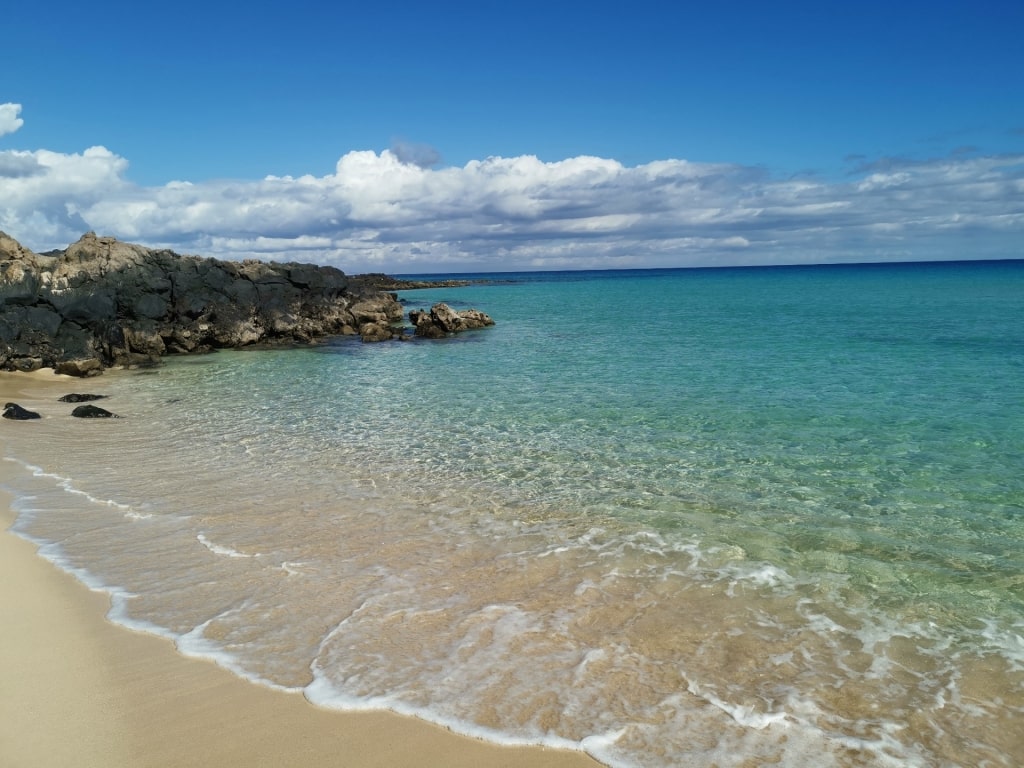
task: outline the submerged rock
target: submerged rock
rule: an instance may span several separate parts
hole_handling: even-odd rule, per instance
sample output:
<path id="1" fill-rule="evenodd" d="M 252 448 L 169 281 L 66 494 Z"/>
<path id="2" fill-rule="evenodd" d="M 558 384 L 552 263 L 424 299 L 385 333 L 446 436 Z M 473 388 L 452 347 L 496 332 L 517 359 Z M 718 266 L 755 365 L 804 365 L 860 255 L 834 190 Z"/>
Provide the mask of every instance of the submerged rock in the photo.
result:
<path id="1" fill-rule="evenodd" d="M 92 405 L 79 405 L 71 413 L 72 417 L 85 418 L 117 418 L 116 414 L 99 407 Z"/>
<path id="2" fill-rule="evenodd" d="M 95 401 L 96 400 L 106 398 L 106 395 L 92 394 L 88 394 L 70 393 L 59 398 L 60 402 L 74 403 Z"/>
<path id="3" fill-rule="evenodd" d="M 25 420 L 40 419 L 41 417 L 39 413 L 28 410 L 15 403 L 5 403 L 2 415 L 3 418 L 14 420 Z"/>

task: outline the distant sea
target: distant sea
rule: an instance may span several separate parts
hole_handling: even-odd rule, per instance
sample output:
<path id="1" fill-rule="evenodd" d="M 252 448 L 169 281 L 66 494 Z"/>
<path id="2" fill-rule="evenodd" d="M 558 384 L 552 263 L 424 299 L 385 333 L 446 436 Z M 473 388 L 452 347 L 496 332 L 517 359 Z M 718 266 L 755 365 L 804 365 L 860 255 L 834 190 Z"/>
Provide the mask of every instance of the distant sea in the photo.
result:
<path id="1" fill-rule="evenodd" d="M 52 417 L 4 436 L 5 457 L 23 469 L 15 481 L 19 533 L 42 544 L 44 555 L 113 599 L 112 619 L 173 638 L 184 654 L 210 657 L 239 674 L 269 686 L 301 690 L 314 704 L 345 709 L 380 707 L 417 715 L 496 742 L 536 742 L 585 750 L 610 766 L 1021 766 L 1024 751 L 1024 261 L 881 265 L 472 275 L 473 286 L 401 293 L 411 309 L 441 301 L 490 313 L 496 326 L 445 340 L 367 345 L 344 338 L 316 347 L 172 359 L 155 371 L 112 372 L 74 386 L 111 395 L 102 404 L 124 418 L 101 422 Z"/>

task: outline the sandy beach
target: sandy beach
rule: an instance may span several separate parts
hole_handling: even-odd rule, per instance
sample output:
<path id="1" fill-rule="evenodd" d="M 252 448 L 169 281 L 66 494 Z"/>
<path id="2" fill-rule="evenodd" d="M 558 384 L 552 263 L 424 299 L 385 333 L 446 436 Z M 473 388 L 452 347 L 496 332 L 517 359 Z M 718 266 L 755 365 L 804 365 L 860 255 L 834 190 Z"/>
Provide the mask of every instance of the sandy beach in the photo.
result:
<path id="1" fill-rule="evenodd" d="M 436 725 L 386 712 L 342 713 L 318 709 L 300 696 L 250 684 L 211 663 L 181 656 L 168 640 L 125 629 L 104 619 L 110 603 L 105 595 L 93 592 L 37 555 L 34 545 L 7 531 L 14 520 L 10 495 L 0 490 L 0 613 L 5 619 L 0 664 L 0 762 L 8 768 L 190 766 L 459 766 L 595 767 L 599 764 L 582 754 L 542 748 L 507 748 L 456 735 Z M 82 381 L 39 372 L 32 374 L 0 374 L 0 402 L 90 390 Z M 31 430 L 32 423 L 2 421 L 2 431 Z M 16 467 L 10 462 L 0 461 L 0 486 Z"/>

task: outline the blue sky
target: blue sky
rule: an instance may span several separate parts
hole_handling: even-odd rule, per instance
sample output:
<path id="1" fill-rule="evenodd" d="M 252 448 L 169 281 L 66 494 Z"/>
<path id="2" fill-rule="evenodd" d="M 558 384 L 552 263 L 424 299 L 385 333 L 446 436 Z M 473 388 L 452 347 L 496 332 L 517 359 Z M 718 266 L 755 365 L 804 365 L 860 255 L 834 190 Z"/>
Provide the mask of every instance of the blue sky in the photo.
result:
<path id="1" fill-rule="evenodd" d="M 21 2 L 5 12 L 0 69 L 0 228 L 35 250 L 63 247 L 87 228 L 149 245 L 226 258 L 259 257 L 335 263 L 348 271 L 442 271 L 455 269 L 611 267 L 1024 257 L 1024 4 L 1017 2 L 706 3 L 388 2 L 373 4 L 180 2 L 172 5 L 57 0 L 40 6 Z"/>

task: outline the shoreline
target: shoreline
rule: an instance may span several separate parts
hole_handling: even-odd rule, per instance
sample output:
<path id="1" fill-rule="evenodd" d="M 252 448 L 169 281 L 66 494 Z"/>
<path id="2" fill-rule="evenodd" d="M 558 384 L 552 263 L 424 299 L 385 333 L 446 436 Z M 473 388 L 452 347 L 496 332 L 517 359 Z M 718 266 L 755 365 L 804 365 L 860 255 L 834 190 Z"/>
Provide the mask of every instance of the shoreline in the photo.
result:
<path id="1" fill-rule="evenodd" d="M 542 747 L 504 746 L 460 735 L 420 719 L 385 711 L 336 712 L 314 706 L 300 694 L 274 690 L 243 679 L 209 661 L 185 657 L 165 638 L 131 630 L 106 620 L 111 601 L 39 556 L 35 545 L 10 530 L 15 518 L 10 494 L 0 486 L 0 609 L 6 620 L 0 667 L 5 693 L 0 699 L 0 755 L 10 768 L 54 768 L 67 765 L 113 768 L 167 768 L 180 765 L 255 766 L 523 766 L 527 768 L 598 768 L 599 763 L 583 753 Z M 61 395 L 81 387 L 82 381 L 42 371 L 29 374 L 0 374 L 0 402 Z M 0 485 L 17 470 L 12 462 L 0 460 Z M 4 422 L 5 429 L 31 429 L 31 423 Z"/>

